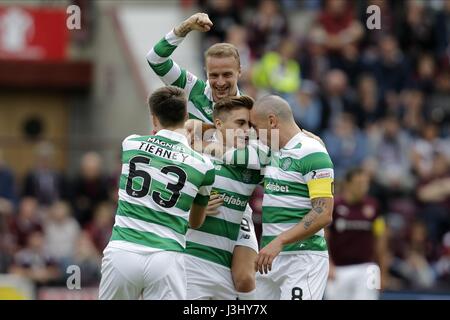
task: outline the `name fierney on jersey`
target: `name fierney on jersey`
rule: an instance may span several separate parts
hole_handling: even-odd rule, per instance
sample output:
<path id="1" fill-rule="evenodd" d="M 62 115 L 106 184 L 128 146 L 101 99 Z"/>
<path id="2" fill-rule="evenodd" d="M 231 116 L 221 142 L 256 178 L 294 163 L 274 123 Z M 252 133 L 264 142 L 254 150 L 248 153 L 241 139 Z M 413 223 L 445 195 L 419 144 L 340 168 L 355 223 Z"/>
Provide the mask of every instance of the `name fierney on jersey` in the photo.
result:
<path id="1" fill-rule="evenodd" d="M 178 152 L 173 151 L 163 148 L 151 143 L 159 143 L 155 141 L 159 141 L 161 144 L 164 143 L 164 147 L 173 148 L 174 150 L 183 152 L 185 148 L 182 146 L 169 144 L 154 138 L 150 138 L 148 142 L 141 142 L 139 149 L 153 154 L 157 156 L 163 157 L 168 159 L 181 162 L 185 162 L 185 160 L 190 156 L 187 154 L 185 154 Z"/>

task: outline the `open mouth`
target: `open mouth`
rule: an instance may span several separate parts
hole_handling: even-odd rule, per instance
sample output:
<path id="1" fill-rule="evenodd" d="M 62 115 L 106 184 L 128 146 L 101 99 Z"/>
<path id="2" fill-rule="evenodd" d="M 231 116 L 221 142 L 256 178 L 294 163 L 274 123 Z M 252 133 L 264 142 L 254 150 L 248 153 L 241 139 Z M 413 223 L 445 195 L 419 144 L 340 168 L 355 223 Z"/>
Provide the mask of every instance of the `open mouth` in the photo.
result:
<path id="1" fill-rule="evenodd" d="M 221 96 L 226 95 L 228 91 L 228 89 L 226 88 L 224 89 L 216 89 L 217 94 Z"/>

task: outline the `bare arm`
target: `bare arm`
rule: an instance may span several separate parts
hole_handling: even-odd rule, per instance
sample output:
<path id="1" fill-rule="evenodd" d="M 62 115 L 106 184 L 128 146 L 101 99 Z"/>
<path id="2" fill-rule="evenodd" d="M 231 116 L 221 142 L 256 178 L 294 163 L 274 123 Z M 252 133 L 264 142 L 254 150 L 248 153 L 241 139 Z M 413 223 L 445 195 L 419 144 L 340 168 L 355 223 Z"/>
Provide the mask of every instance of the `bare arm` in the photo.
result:
<path id="1" fill-rule="evenodd" d="M 376 236 L 375 245 L 375 250 L 376 260 L 380 268 L 381 282 L 381 288 L 382 290 L 386 287 L 389 276 L 389 265 L 388 258 L 389 260 L 388 236 L 388 232 L 385 228 L 377 234 L 375 231 L 375 238 Z"/>
<path id="2" fill-rule="evenodd" d="M 171 59 L 171 56 L 174 51 L 183 40 L 187 33 L 193 30 L 198 30 L 204 32 L 208 31 L 211 28 L 212 24 L 207 15 L 203 13 L 197 13 L 184 21 L 172 30 L 153 46 L 146 56 L 148 64 L 158 77 L 167 85 L 173 85 L 178 87 L 184 89 L 188 97 L 195 84 L 200 87 L 205 86 L 204 82 L 188 71 L 180 67 L 176 62 Z"/>
<path id="3" fill-rule="evenodd" d="M 315 198 L 311 200 L 312 208 L 297 225 L 277 236 L 276 238 L 260 251 L 257 262 L 257 266 L 256 266 L 260 273 L 266 273 L 271 270 L 272 263 L 274 259 L 281 251 L 284 245 L 290 244 L 299 241 L 306 239 L 314 234 L 329 224 L 332 220 L 333 204 L 334 206 L 333 198 Z"/>
<path id="4" fill-rule="evenodd" d="M 195 229 L 200 228 L 203 223 L 205 219 L 206 213 L 206 207 L 194 203 L 191 208 L 191 210 L 189 216 L 189 227 Z"/>
<path id="5" fill-rule="evenodd" d="M 282 244 L 285 245 L 306 239 L 313 235 L 326 226 L 331 223 L 332 219 L 333 205 L 333 198 L 316 198 L 311 200 L 312 209 L 309 213 L 305 215 L 303 219 L 294 227 L 282 233 L 278 236 Z"/>

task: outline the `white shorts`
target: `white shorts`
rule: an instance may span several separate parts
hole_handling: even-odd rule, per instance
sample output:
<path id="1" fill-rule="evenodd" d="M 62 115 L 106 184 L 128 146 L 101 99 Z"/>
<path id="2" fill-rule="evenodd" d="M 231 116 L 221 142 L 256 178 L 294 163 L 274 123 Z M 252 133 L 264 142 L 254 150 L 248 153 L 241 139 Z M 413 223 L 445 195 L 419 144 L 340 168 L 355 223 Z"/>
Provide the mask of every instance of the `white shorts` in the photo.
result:
<path id="1" fill-rule="evenodd" d="M 335 277 L 333 280 L 329 280 L 326 289 L 325 298 L 331 300 L 376 300 L 379 298 L 380 278 L 380 269 L 378 265 L 374 263 L 365 263 L 363 264 L 345 266 L 337 266 L 335 270 Z"/>
<path id="2" fill-rule="evenodd" d="M 258 242 L 256 236 L 254 225 L 252 218 L 252 210 L 248 203 L 242 219 L 241 226 L 239 233 L 238 238 L 234 246 L 243 246 L 248 247 L 252 249 L 258 254 Z"/>
<path id="3" fill-rule="evenodd" d="M 256 282 L 256 298 L 259 300 L 322 300 L 324 293 L 328 276 L 329 262 L 327 255 L 306 252 L 298 254 L 286 254 L 280 255 L 273 260 L 272 269 L 268 274 L 263 274 L 257 273 Z"/>
<path id="4" fill-rule="evenodd" d="M 231 270 L 226 268 L 193 256 L 186 254 L 184 259 L 185 261 L 187 281 L 187 300 L 236 300 L 237 296 L 231 274 Z"/>
<path id="5" fill-rule="evenodd" d="M 104 251 L 101 270 L 102 275 L 99 290 L 99 300 L 135 300 L 139 299 L 150 300 L 179 300 L 186 299 L 186 280 L 183 253 L 167 251 L 159 251 L 145 254 L 133 252 L 115 248 L 107 247 Z"/>

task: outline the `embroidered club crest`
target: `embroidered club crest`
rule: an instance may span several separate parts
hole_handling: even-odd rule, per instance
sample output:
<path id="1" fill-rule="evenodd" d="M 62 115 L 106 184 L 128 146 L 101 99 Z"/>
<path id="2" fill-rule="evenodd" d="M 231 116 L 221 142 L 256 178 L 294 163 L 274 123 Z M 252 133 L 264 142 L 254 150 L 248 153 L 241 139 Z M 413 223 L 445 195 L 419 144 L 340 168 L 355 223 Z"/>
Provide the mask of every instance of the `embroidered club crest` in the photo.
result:
<path id="1" fill-rule="evenodd" d="M 288 158 L 280 159 L 280 166 L 282 170 L 286 171 L 290 167 L 292 163 L 292 159 L 290 157 L 286 157 Z"/>

